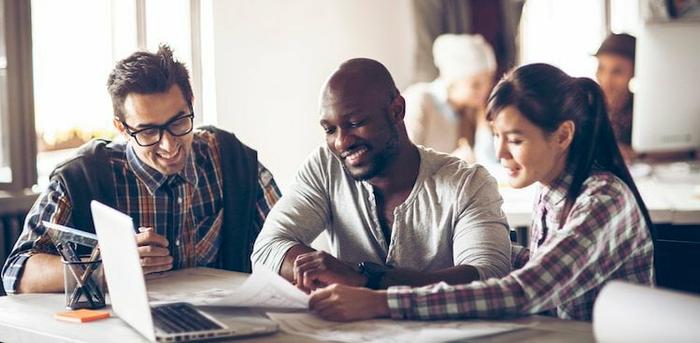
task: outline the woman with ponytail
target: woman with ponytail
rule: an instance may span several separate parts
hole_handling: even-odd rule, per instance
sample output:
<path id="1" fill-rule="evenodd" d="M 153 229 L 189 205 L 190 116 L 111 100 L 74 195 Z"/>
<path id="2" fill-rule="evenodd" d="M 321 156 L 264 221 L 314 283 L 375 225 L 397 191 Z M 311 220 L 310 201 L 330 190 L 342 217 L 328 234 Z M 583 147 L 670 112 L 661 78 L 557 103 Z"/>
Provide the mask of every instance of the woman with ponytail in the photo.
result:
<path id="1" fill-rule="evenodd" d="M 529 249 L 514 246 L 512 254 L 513 271 L 505 277 L 461 285 L 436 284 L 419 288 L 400 286 L 381 291 L 334 285 L 318 290 L 311 295 L 310 305 L 320 316 L 335 320 L 351 320 L 390 316 L 396 319 L 441 319 L 499 317 L 547 313 L 566 319 L 591 320 L 593 304 L 602 287 L 610 280 L 621 280 L 648 285 L 654 285 L 652 227 L 648 212 L 632 179 L 616 144 L 601 90 L 596 83 L 587 78 L 572 78 L 553 66 L 542 64 L 530 64 L 514 70 L 499 82 L 489 99 L 487 117 L 493 128 L 497 153 L 513 187 L 522 188 L 538 182 L 541 187 L 534 207 Z"/>

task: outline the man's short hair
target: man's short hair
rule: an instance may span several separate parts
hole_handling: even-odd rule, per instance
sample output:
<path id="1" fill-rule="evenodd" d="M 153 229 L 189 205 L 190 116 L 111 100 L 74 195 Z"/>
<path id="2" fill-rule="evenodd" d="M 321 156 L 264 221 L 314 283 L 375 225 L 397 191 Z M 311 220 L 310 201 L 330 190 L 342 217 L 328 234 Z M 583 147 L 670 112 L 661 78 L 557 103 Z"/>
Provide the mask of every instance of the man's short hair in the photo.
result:
<path id="1" fill-rule="evenodd" d="M 113 105 L 114 115 L 121 120 L 124 120 L 124 103 L 126 98 L 130 93 L 145 94 L 166 93 L 174 84 L 178 85 L 185 99 L 191 108 L 193 95 L 188 71 L 184 64 L 174 59 L 172 51 L 168 45 L 160 45 L 156 54 L 143 51 L 137 52 L 118 62 L 109 76 L 107 84 Z"/>

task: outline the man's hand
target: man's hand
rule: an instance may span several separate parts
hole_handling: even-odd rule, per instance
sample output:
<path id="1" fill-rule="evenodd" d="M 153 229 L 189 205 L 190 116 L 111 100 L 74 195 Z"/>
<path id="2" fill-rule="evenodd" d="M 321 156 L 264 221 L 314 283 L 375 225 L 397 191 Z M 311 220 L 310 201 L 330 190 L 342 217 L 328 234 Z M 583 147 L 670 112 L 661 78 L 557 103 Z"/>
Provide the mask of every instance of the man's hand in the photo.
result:
<path id="1" fill-rule="evenodd" d="M 295 285 L 300 289 L 308 293 L 318 288 L 324 287 L 335 283 L 353 286 L 363 286 L 367 283 L 367 278 L 356 270 L 349 264 L 345 263 L 322 251 L 316 251 L 299 255 L 295 258 L 293 270 Z"/>
<path id="2" fill-rule="evenodd" d="M 173 258 L 169 255 L 169 251 L 167 248 L 169 244 L 167 239 L 165 237 L 158 234 L 151 228 L 147 228 L 141 227 L 136 237 L 141 264 L 144 274 L 166 271 L 172 269 L 173 265 Z"/>
<path id="3" fill-rule="evenodd" d="M 376 291 L 364 288 L 352 287 L 336 284 L 312 292 L 309 302 L 309 307 L 321 317 L 325 319 L 337 321 L 348 321 L 369 319 L 388 316 L 390 312 L 388 307 L 386 291 Z"/>

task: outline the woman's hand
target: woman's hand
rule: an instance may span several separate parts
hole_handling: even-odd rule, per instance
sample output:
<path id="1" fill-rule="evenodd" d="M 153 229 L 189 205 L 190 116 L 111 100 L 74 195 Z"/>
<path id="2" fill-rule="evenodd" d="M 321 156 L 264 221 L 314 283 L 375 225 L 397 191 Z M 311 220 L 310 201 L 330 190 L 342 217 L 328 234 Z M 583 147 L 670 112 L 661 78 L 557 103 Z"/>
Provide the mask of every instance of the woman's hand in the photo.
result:
<path id="1" fill-rule="evenodd" d="M 327 287 L 319 289 L 311 293 L 311 297 L 309 303 L 310 308 L 322 318 L 335 321 L 350 321 L 386 317 L 390 314 L 387 301 L 387 295 L 386 291 L 376 291 L 365 288 L 354 287 L 338 284 L 333 284 Z"/>

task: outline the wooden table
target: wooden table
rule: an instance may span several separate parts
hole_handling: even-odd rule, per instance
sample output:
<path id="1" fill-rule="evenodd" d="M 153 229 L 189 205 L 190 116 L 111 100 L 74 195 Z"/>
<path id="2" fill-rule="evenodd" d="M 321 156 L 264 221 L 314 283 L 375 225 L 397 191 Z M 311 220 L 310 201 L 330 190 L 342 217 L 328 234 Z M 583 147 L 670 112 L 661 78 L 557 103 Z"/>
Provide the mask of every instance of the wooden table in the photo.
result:
<path id="1" fill-rule="evenodd" d="M 144 338 L 117 317 L 90 323 L 80 324 L 58 321 L 53 318 L 54 313 L 63 310 L 64 302 L 63 294 L 28 294 L 0 297 L 0 342 L 97 342 L 103 343 L 116 342 L 145 342 Z M 488 342 L 593 342 L 592 324 L 584 322 L 568 321 L 542 316 L 531 316 L 512 320 L 495 321 L 501 323 L 530 324 L 527 329 L 502 334 L 469 341 Z M 217 288 L 234 288 L 246 279 L 247 274 L 204 268 L 196 268 L 166 273 L 162 277 L 152 278 L 147 281 L 149 292 L 167 293 L 171 292 L 179 294 Z M 317 342 L 312 339 L 279 332 L 272 335 L 235 339 L 238 342 Z M 408 325 L 410 324 L 396 320 L 396 325 Z"/>

